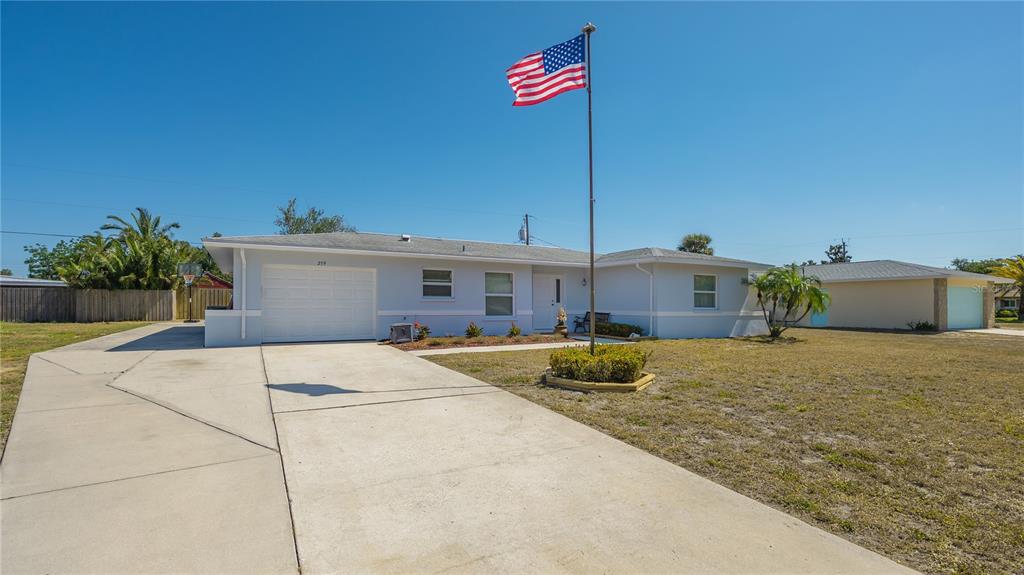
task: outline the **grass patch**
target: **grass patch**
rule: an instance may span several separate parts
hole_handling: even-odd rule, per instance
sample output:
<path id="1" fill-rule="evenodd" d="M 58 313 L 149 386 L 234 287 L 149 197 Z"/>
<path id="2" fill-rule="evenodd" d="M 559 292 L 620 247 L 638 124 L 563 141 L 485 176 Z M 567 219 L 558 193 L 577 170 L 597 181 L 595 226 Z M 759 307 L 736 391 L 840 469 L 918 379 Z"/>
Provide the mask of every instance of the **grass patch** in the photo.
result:
<path id="1" fill-rule="evenodd" d="M 149 322 L 83 323 L 24 323 L 0 322 L 0 410 L 0 452 L 4 448 L 20 395 L 30 354 L 146 325 Z"/>
<path id="2" fill-rule="evenodd" d="M 924 337 L 912 334 L 792 329 L 786 342 L 770 345 L 755 339 L 685 340 L 636 343 L 652 354 L 646 369 L 659 376 L 646 391 L 634 394 L 591 394 L 548 388 L 538 383 L 550 352 L 541 350 L 435 356 L 430 360 L 499 386 L 848 539 L 925 572 L 1023 573 L 1024 561 L 1024 447 L 1024 342 L 978 334 L 953 334 Z"/>

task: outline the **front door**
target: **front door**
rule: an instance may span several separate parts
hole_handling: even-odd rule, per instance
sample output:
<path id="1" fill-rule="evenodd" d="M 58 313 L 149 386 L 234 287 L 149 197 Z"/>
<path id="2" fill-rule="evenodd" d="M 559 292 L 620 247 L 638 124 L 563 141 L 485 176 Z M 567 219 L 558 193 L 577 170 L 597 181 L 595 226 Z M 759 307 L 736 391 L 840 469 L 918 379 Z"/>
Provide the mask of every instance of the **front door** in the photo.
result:
<path id="1" fill-rule="evenodd" d="M 562 302 L 562 285 L 563 281 L 561 275 L 534 274 L 533 279 L 533 329 L 539 331 L 552 331 L 557 321 L 557 314 Z"/>

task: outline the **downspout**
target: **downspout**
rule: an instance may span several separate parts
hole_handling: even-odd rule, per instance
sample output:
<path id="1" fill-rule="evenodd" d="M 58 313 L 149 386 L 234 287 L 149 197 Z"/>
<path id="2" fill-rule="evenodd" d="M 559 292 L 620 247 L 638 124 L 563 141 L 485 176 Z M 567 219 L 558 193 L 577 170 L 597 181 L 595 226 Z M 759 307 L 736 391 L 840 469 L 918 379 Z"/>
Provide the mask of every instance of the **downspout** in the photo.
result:
<path id="1" fill-rule="evenodd" d="M 635 263 L 635 268 L 649 276 L 649 335 L 654 335 L 654 292 L 653 273 L 648 271 L 641 267 L 639 263 Z"/>
<path id="2" fill-rule="evenodd" d="M 241 338 L 244 342 L 246 338 L 246 293 L 247 289 L 246 282 L 246 267 L 245 248 L 240 249 L 241 269 L 241 319 Z"/>

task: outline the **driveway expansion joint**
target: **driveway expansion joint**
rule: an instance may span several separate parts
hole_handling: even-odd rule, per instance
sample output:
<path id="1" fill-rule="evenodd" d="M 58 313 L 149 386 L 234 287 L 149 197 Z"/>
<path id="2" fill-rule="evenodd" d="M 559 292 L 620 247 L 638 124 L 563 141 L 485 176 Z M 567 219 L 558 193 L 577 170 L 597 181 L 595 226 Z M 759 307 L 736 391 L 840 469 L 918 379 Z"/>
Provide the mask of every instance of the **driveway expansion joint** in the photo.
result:
<path id="1" fill-rule="evenodd" d="M 28 497 L 89 487 L 120 482 L 137 479 L 209 467 L 226 464 L 241 462 L 270 456 L 270 454 L 263 454 L 247 457 L 183 467 L 112 479 L 62 487 L 0 498 L 0 501 L 6 501 Z"/>
<path id="2" fill-rule="evenodd" d="M 497 393 L 503 391 L 499 389 L 494 390 L 474 393 L 451 394 L 418 398 L 384 401 L 364 403 L 348 405 L 317 407 L 311 408 L 280 411 L 274 411 L 274 415 L 341 409 L 372 406 L 389 404 L 415 402 L 427 400 L 464 397 Z M 471 386 L 475 388 L 481 386 Z"/>

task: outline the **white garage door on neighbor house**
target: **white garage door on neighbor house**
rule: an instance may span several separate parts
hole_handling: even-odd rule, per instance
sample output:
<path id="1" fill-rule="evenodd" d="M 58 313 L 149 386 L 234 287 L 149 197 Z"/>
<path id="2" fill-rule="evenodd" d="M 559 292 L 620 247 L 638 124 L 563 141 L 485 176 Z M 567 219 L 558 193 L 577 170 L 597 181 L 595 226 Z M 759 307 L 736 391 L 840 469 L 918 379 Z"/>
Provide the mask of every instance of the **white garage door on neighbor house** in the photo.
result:
<path id="1" fill-rule="evenodd" d="M 263 342 L 288 342 L 375 339 L 375 269 L 353 268 L 268 265 L 263 267 L 262 282 L 262 300 Z"/>
<path id="2" fill-rule="evenodd" d="M 947 300 L 948 312 L 947 318 L 948 329 L 967 329 L 980 328 L 984 326 L 984 303 L 983 290 L 976 287 L 952 287 L 948 288 Z"/>

